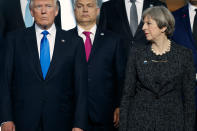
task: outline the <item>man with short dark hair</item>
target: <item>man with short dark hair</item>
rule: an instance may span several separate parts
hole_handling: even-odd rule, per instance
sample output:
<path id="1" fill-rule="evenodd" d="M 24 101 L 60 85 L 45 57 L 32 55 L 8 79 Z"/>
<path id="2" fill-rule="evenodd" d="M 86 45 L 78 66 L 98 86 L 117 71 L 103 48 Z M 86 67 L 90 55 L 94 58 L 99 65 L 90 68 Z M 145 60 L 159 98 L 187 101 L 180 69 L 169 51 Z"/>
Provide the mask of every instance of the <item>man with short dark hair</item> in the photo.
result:
<path id="1" fill-rule="evenodd" d="M 74 7 L 75 15 L 77 23 L 77 27 L 72 30 L 75 35 L 81 37 L 83 40 L 86 54 L 86 58 L 88 69 L 88 131 L 114 131 L 114 126 L 117 127 L 119 122 L 119 105 L 122 85 L 123 83 L 124 71 L 125 63 L 125 59 L 123 55 L 122 42 L 119 37 L 119 36 L 111 32 L 98 28 L 96 24 L 96 20 L 100 12 L 99 6 L 97 0 L 74 0 Z"/>
<path id="2" fill-rule="evenodd" d="M 1 130 L 4 131 L 76 131 L 81 131 L 85 130 L 87 117 L 86 92 L 87 81 L 86 74 L 86 65 L 84 56 L 83 45 L 80 41 L 81 40 L 70 33 L 66 32 L 55 26 L 54 21 L 55 18 L 58 14 L 58 7 L 55 0 L 31 0 L 31 13 L 35 20 L 35 25 L 29 28 L 18 30 L 9 34 L 8 37 L 6 46 L 7 46 L 6 52 L 4 73 L 5 77 L 1 83 L 0 110 L 0 116 L 2 125 Z"/>

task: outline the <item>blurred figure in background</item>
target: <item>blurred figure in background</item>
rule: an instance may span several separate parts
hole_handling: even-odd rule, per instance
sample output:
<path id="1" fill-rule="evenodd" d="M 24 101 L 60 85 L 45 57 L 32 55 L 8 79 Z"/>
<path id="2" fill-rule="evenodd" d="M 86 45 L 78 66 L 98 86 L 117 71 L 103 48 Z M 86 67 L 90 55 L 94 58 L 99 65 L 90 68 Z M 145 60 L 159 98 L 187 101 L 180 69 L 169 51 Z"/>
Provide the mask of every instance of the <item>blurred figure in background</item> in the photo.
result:
<path id="1" fill-rule="evenodd" d="M 185 6 L 181 8 L 174 12 L 173 13 L 173 14 L 175 18 L 175 31 L 172 38 L 176 43 L 184 46 L 192 50 L 193 54 L 194 61 L 196 72 L 196 108 L 197 110 L 197 0 L 189 0 L 189 3 Z"/>

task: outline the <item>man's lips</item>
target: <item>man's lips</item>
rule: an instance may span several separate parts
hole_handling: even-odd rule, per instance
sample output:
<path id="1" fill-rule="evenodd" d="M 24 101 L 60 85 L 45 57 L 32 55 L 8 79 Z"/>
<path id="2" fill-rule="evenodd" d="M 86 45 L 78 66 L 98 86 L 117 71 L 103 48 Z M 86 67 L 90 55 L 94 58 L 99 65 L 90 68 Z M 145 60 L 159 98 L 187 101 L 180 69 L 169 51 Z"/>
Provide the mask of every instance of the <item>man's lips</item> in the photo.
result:
<path id="1" fill-rule="evenodd" d="M 89 15 L 81 15 L 84 17 L 89 17 Z"/>
<path id="2" fill-rule="evenodd" d="M 47 20 L 49 18 L 45 17 L 41 17 L 42 20 Z"/>
<path id="3" fill-rule="evenodd" d="M 150 33 L 145 33 L 145 35 L 148 35 Z"/>

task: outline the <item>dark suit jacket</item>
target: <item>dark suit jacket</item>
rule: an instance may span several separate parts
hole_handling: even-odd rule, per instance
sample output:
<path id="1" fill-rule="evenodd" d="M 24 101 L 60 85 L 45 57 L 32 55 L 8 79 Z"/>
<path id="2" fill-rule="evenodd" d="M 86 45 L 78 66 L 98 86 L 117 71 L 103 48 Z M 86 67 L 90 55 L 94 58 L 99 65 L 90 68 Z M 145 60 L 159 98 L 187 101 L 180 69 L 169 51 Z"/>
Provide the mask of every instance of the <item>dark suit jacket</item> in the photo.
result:
<path id="1" fill-rule="evenodd" d="M 3 63 L 5 56 L 5 43 L 3 39 L 1 37 L 0 35 L 0 62 L 1 60 L 0 65 L 0 84 L 2 80 L 3 82 L 4 77 L 3 73 L 4 71 L 4 67 L 3 69 L 4 65 L 4 61 Z"/>
<path id="2" fill-rule="evenodd" d="M 106 31 L 102 31 L 97 28 L 97 29 L 91 52 L 89 59 L 87 63 L 88 69 L 88 108 L 89 118 L 94 122 L 98 124 L 111 124 L 113 121 L 113 117 L 114 109 L 119 106 L 121 90 L 123 82 L 124 71 L 125 63 L 125 59 L 123 55 L 122 42 L 119 38 L 118 36 L 111 32 Z M 78 36 L 77 29 L 76 27 L 75 29 L 71 30 L 76 36 Z"/>
<path id="3" fill-rule="evenodd" d="M 171 51 L 161 56 L 156 56 L 151 50 L 151 44 L 142 48 L 132 48 L 129 56 L 127 65 L 126 70 L 125 87 L 123 93 L 120 109 L 120 131 L 194 131 L 195 119 L 196 118 L 195 111 L 195 69 L 193 64 L 192 51 L 173 42 L 171 46 Z"/>
<path id="4" fill-rule="evenodd" d="M 183 7 L 174 12 L 173 13 L 176 23 L 175 21 L 175 29 L 172 39 L 173 37 L 173 39 L 176 43 L 184 46 L 188 48 L 192 49 L 195 63 L 196 72 L 197 74 L 197 42 L 196 44 L 192 35 L 192 32 L 190 22 L 189 14 L 188 5 L 187 5 Z"/>
<path id="5" fill-rule="evenodd" d="M 0 39 L 3 39 L 3 32 L 4 24 L 5 24 L 2 12 L 0 12 Z"/>
<path id="6" fill-rule="evenodd" d="M 147 43 L 143 30 L 142 31 L 143 22 L 141 21 L 136 32 L 135 36 L 133 38 L 132 32 L 131 32 L 127 16 L 124 0 L 112 0 L 102 4 L 100 15 L 99 26 L 100 27 L 105 30 L 106 29 L 119 34 L 122 38 L 124 41 L 124 49 L 127 56 L 129 49 L 130 46 L 142 47 Z M 144 0 L 143 10 L 151 6 L 164 5 L 166 5 L 158 0 Z"/>
<path id="7" fill-rule="evenodd" d="M 60 130 L 71 131 L 71 127 L 78 127 L 84 129 L 87 117 L 86 102 L 86 91 L 87 76 L 85 71 L 87 70 L 84 55 L 83 45 L 77 37 L 75 37 L 69 33 L 57 28 L 54 51 L 52 60 L 45 81 L 43 78 L 39 60 L 35 30 L 33 25 L 33 27 L 11 33 L 8 37 L 7 41 L 8 41 L 7 45 L 5 67 L 5 78 L 1 88 L 0 113 L 1 122 L 10 121 L 14 121 L 16 125 L 16 130 L 21 131 L 36 131 L 36 127 L 38 127 L 39 122 L 42 122 L 44 129 L 48 131 L 62 131 Z"/>
<path id="8" fill-rule="evenodd" d="M 21 28 L 25 28 L 25 24 L 23 18 L 22 12 L 21 9 L 20 0 L 12 0 L 12 2 L 11 2 L 7 0 L 2 0 L 1 4 L 2 8 L 2 9 L 0 9 L 1 10 L 2 10 L 3 14 L 3 18 L 5 22 L 5 24 L 3 28 L 3 36 L 5 37 L 7 33 L 15 30 Z M 60 11 L 59 9 L 59 13 L 58 15 L 55 19 L 56 26 L 62 27 L 61 26 L 61 22 Z"/>

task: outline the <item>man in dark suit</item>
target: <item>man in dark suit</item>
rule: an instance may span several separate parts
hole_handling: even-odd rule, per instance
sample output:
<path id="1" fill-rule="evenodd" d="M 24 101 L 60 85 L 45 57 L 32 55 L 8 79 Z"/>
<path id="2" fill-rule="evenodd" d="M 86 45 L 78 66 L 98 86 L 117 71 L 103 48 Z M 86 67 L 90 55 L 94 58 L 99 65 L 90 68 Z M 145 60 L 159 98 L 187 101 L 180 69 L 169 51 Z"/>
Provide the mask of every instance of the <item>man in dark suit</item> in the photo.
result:
<path id="1" fill-rule="evenodd" d="M 2 126 L 1 130 L 6 131 L 30 131 L 84 131 L 87 117 L 86 92 L 87 80 L 86 71 L 87 69 L 85 59 L 84 50 L 82 50 L 83 46 L 79 39 L 70 33 L 66 32 L 55 26 L 54 20 L 58 13 L 58 7 L 55 0 L 31 0 L 31 13 L 35 20 L 35 25 L 29 28 L 16 31 L 8 35 L 5 65 L 5 79 L 1 84 L 0 115 Z"/>
<path id="2" fill-rule="evenodd" d="M 174 17 L 176 22 L 175 23 L 175 30 L 172 38 L 175 42 L 188 48 L 192 49 L 193 53 L 194 60 L 195 64 L 196 72 L 196 82 L 197 80 L 197 12 L 196 14 L 197 8 L 197 0 L 190 0 L 188 4 L 181 8 L 173 12 Z M 196 106 L 197 104 L 197 94 L 196 96 Z M 196 95 L 197 93 L 197 84 L 196 86 Z M 196 23 L 195 21 L 196 18 Z"/>
<path id="3" fill-rule="evenodd" d="M 88 124 L 88 131 L 113 131 L 115 126 L 117 126 L 119 121 L 119 109 L 120 95 L 123 82 L 125 59 L 123 55 L 123 49 L 121 45 L 121 41 L 119 37 L 115 34 L 111 32 L 107 31 L 103 31 L 97 27 L 96 23 L 96 19 L 99 14 L 98 0 L 74 0 L 74 7 L 75 15 L 77 22 L 77 27 L 72 30 L 75 35 L 80 37 L 83 39 L 85 48 L 87 65 L 88 67 L 88 119 L 89 117 Z"/>
<path id="4" fill-rule="evenodd" d="M 166 5 L 158 0 L 136 0 L 133 5 L 129 0 L 111 0 L 107 2 L 104 2 L 101 9 L 99 24 L 102 29 L 107 29 L 112 31 L 113 32 L 117 33 L 121 36 L 124 41 L 124 48 L 126 55 L 128 55 L 129 47 L 133 46 L 138 47 L 143 47 L 147 42 L 144 32 L 142 30 L 143 23 L 141 19 L 142 12 L 147 8 L 154 6 L 161 5 L 167 6 Z M 130 12 L 132 4 L 133 6 L 135 4 L 137 11 L 136 18 L 134 17 L 136 19 L 130 19 L 131 15 L 130 17 L 131 12 Z M 135 32 L 132 32 L 131 30 L 131 26 L 132 26 L 134 22 L 133 20 L 137 20 L 136 23 L 136 28 Z"/>
<path id="5" fill-rule="evenodd" d="M 0 10 L 2 11 L 4 22 L 5 20 L 5 25 L 3 27 L 3 36 L 5 37 L 7 33 L 15 30 L 21 28 L 25 28 L 27 27 L 25 23 L 25 18 L 26 4 L 28 0 L 12 0 L 12 2 L 11 2 L 7 0 L 2 0 L 0 4 L 1 4 L 1 8 Z M 61 25 L 60 10 L 58 14 L 58 15 L 55 20 L 56 27 L 57 26 L 61 27 Z"/>

